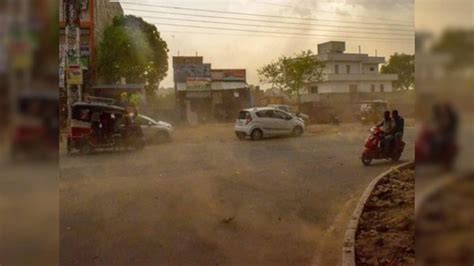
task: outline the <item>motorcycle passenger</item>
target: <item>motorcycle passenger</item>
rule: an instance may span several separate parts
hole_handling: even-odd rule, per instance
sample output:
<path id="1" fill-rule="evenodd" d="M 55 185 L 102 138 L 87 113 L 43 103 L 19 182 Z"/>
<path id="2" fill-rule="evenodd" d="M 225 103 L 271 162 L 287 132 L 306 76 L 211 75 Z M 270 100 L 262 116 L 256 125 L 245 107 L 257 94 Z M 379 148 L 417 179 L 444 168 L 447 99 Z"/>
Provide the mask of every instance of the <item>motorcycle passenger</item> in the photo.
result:
<path id="1" fill-rule="evenodd" d="M 394 122 L 394 128 L 393 133 L 394 131 L 394 146 L 397 147 L 399 143 L 403 138 L 404 128 L 404 119 L 399 115 L 398 110 L 392 110 L 391 116 L 392 114 L 392 119 Z"/>
<path id="2" fill-rule="evenodd" d="M 385 111 L 384 114 L 384 118 L 378 125 L 377 123 L 377 127 L 381 127 L 381 128 L 384 133 L 383 140 L 381 141 L 381 145 L 383 149 L 383 152 L 386 153 L 389 151 L 390 145 L 394 137 L 393 133 L 395 128 L 394 123 L 390 115 L 390 111 Z"/>

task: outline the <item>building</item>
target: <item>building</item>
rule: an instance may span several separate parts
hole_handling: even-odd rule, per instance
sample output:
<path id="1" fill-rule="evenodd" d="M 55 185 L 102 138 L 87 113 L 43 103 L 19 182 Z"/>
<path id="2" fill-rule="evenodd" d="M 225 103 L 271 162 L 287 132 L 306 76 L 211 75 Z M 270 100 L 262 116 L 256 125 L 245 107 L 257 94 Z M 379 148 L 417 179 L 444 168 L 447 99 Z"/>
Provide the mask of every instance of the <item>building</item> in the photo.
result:
<path id="1" fill-rule="evenodd" d="M 98 79 L 96 62 L 97 56 L 97 49 L 102 39 L 104 30 L 111 24 L 115 16 L 123 15 L 122 7 L 118 1 L 114 2 L 109 0 L 59 0 L 59 95 L 61 115 L 61 119 L 66 120 L 68 112 L 68 105 L 80 99 L 83 94 L 92 94 L 91 89 Z M 74 21 L 73 25 L 69 24 L 69 33 L 66 37 L 66 23 L 67 17 L 70 21 Z M 66 9 L 70 11 L 68 17 L 65 15 Z"/>
<path id="2" fill-rule="evenodd" d="M 97 49 L 103 37 L 103 32 L 112 22 L 115 16 L 123 15 L 123 9 L 118 1 L 114 2 L 109 0 L 79 0 L 80 6 L 80 13 L 79 17 L 80 31 L 79 45 L 80 55 L 80 63 L 83 73 L 83 85 L 85 90 L 90 89 L 96 79 L 96 67 Z M 65 4 L 69 0 L 59 0 L 59 28 L 60 38 L 59 42 L 60 54 L 60 68 L 64 74 L 65 65 L 64 50 L 68 48 L 66 46 L 65 13 Z M 60 75 L 60 87 L 64 88 L 65 84 L 64 75 Z"/>
<path id="3" fill-rule="evenodd" d="M 389 92 L 393 91 L 392 82 L 398 79 L 396 74 L 381 74 L 379 71 L 379 65 L 385 63 L 385 58 L 361 53 L 345 53 L 345 42 L 330 41 L 318 45 L 318 53 L 315 58 L 325 63 L 323 73 L 323 81 L 315 83 L 307 84 L 304 94 L 350 93 L 352 94 L 369 92 Z M 302 99 L 312 98 L 307 96 Z"/>
<path id="4" fill-rule="evenodd" d="M 181 115 L 181 120 L 186 120 L 191 124 L 195 124 L 201 122 L 216 121 L 229 121 L 234 119 L 239 110 L 250 106 L 251 98 L 249 88 L 246 82 L 246 69 L 211 69 L 211 64 L 203 62 L 203 57 L 197 56 L 191 57 L 181 56 L 173 57 L 173 69 L 175 86 L 176 104 L 178 111 Z"/>

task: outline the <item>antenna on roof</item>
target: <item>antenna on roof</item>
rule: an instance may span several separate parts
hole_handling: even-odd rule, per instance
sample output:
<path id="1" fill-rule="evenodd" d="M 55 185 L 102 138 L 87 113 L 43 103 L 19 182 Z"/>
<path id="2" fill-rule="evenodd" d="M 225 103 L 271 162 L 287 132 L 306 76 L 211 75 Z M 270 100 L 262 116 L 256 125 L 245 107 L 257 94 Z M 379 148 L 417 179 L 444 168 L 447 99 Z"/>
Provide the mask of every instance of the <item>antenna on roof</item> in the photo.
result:
<path id="1" fill-rule="evenodd" d="M 375 55 L 377 58 L 377 49 L 375 49 Z"/>
<path id="2" fill-rule="evenodd" d="M 198 56 L 198 52 L 196 50 L 196 58 Z"/>
<path id="3" fill-rule="evenodd" d="M 359 54 L 361 54 L 361 46 L 360 45 L 358 46 L 359 50 Z"/>
<path id="4" fill-rule="evenodd" d="M 180 51 L 178 49 L 178 56 L 180 56 Z"/>

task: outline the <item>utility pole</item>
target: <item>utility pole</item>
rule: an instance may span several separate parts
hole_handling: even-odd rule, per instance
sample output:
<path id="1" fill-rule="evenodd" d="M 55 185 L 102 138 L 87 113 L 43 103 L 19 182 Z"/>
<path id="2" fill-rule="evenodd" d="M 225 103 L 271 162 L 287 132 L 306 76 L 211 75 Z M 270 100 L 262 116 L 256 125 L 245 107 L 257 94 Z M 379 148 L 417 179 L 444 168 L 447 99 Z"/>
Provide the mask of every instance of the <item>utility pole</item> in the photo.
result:
<path id="1" fill-rule="evenodd" d="M 71 116 L 71 106 L 76 101 L 80 101 L 82 97 L 82 85 L 83 81 L 82 74 L 82 68 L 80 60 L 80 1 L 78 0 L 64 0 L 63 4 L 63 8 L 65 19 L 65 47 L 64 51 L 65 65 L 65 73 L 66 77 L 65 81 L 65 85 L 67 97 L 68 115 L 68 124 L 70 124 Z"/>

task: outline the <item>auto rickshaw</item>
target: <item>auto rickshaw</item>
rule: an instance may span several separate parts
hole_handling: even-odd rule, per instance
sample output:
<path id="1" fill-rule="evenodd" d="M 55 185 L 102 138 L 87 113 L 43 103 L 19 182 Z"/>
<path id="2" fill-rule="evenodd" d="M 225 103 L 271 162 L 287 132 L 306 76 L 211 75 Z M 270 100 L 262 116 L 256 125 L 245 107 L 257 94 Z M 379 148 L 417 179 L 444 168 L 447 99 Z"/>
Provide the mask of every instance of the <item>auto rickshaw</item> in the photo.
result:
<path id="1" fill-rule="evenodd" d="M 381 100 L 372 100 L 368 101 L 364 101 L 360 102 L 360 109 L 359 111 L 358 118 L 362 123 L 363 124 L 375 124 L 381 121 L 383 117 L 383 113 L 388 110 L 388 105 L 387 101 Z"/>
<path id="2" fill-rule="evenodd" d="M 49 90 L 35 90 L 31 89 L 22 91 L 17 95 L 17 99 L 15 105 L 15 110 L 12 114 L 11 119 L 10 141 L 9 150 L 11 159 L 15 160 L 20 159 L 34 159 L 39 158 L 44 159 L 57 157 L 59 129 L 58 110 L 59 106 L 58 101 L 58 95 L 57 91 Z"/>
<path id="3" fill-rule="evenodd" d="M 116 106 L 109 102 L 99 101 L 87 101 L 83 102 L 78 102 L 72 105 L 70 129 L 67 140 L 67 150 L 69 154 L 76 150 L 83 154 L 89 154 L 95 151 L 103 150 L 144 149 L 145 143 L 143 133 L 140 127 L 136 122 L 137 113 L 132 111 L 128 108 Z"/>

